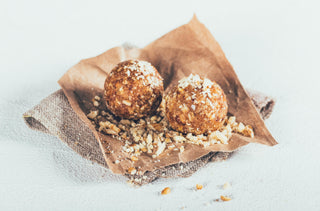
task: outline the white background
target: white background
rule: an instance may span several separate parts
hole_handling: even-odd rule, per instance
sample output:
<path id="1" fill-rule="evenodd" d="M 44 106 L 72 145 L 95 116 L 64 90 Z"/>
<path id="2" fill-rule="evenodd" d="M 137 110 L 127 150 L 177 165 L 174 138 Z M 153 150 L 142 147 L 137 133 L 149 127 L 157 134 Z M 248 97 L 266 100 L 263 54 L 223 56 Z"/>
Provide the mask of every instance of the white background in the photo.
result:
<path id="1" fill-rule="evenodd" d="M 199 1 L 143 1 L 67 1 L 63 0 L 51 1 L 8 1 L 0 0 L 0 206 L 0 210 L 178 210 L 183 207 L 188 210 L 320 210 L 320 179 L 319 94 L 320 89 L 319 76 L 319 41 L 320 33 L 319 26 L 320 14 L 318 1 Z M 28 129 L 22 119 L 22 113 L 59 88 L 57 81 L 66 70 L 82 59 L 97 55 L 112 47 L 120 45 L 127 41 L 142 47 L 171 30 L 189 21 L 194 13 L 209 29 L 221 45 L 245 87 L 253 88 L 275 97 L 277 102 L 274 112 L 266 124 L 280 145 L 269 147 L 253 144 L 243 148 L 234 156 L 225 162 L 209 164 L 189 178 L 161 179 L 151 184 L 138 188 L 129 187 L 122 176 L 113 175 L 107 170 L 83 159 L 56 138 Z M 173 192 L 165 197 L 158 194 L 165 186 L 170 186 Z M 229 202 L 213 202 L 221 195 L 228 195 L 233 199 Z M 222 190 L 220 186 L 229 181 L 233 186 L 228 190 Z M 193 190 L 197 183 L 203 184 L 204 188 L 200 191 Z"/>

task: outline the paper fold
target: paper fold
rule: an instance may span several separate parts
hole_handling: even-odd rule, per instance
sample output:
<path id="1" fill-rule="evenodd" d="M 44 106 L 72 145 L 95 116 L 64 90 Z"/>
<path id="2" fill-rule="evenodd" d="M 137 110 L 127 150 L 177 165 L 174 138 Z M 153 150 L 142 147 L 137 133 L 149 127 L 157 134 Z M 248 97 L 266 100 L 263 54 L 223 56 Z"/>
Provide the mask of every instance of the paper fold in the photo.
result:
<path id="1" fill-rule="evenodd" d="M 142 172 L 149 171 L 179 162 L 186 162 L 197 159 L 207 154 L 211 151 L 233 151 L 251 142 L 273 146 L 277 143 L 269 132 L 259 114 L 256 110 L 248 95 L 242 86 L 230 63 L 226 58 L 219 44 L 205 26 L 199 22 L 195 16 L 190 22 L 170 32 L 141 49 L 127 49 L 120 47 L 113 48 L 98 56 L 83 60 L 68 71 L 59 81 L 59 83 L 68 99 L 72 107 L 77 114 L 90 128 L 99 142 L 101 148 L 104 153 L 106 161 L 111 170 L 116 173 L 125 174 L 127 169 L 132 166 L 140 166 Z M 168 157 L 165 152 L 157 158 L 161 162 L 154 163 L 151 157 L 144 155 L 140 156 L 139 161 L 134 163 L 128 160 L 119 164 L 113 163 L 119 155 L 126 155 L 121 150 L 121 142 L 101 133 L 97 132 L 94 127 L 84 114 L 88 111 L 83 105 L 83 101 L 89 101 L 97 94 L 102 94 L 104 82 L 108 72 L 118 63 L 125 60 L 134 58 L 149 61 L 156 67 L 164 79 L 165 88 L 175 85 L 180 79 L 192 73 L 196 73 L 215 81 L 221 86 L 227 97 L 230 115 L 236 116 L 237 120 L 244 123 L 253 126 L 255 138 L 248 138 L 234 133 L 228 145 L 218 144 L 206 148 L 186 143 L 184 153 L 172 152 Z M 113 149 L 114 153 L 110 154 L 106 153 L 108 147 Z"/>

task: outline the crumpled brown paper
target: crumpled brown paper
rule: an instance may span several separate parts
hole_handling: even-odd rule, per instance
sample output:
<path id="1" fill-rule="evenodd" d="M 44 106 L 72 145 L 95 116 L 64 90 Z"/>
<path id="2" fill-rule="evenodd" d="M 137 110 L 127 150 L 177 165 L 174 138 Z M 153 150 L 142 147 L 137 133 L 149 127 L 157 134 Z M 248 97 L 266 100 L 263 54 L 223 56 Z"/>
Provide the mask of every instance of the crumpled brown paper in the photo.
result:
<path id="1" fill-rule="evenodd" d="M 92 131 L 97 139 L 102 150 L 109 168 L 115 173 L 126 174 L 126 170 L 130 167 L 138 167 L 142 173 L 180 162 L 188 162 L 199 158 L 213 151 L 231 152 L 251 142 L 255 142 L 271 146 L 278 144 L 271 135 L 240 82 L 231 65 L 226 58 L 220 46 L 205 26 L 198 21 L 195 16 L 190 22 L 168 33 L 142 49 L 134 49 L 126 50 L 121 47 L 112 48 L 99 56 L 83 60 L 71 68 L 59 81 L 59 83 L 68 99 L 73 109 Z M 246 124 L 253 126 L 255 137 L 251 138 L 245 137 L 238 134 L 234 134 L 228 144 L 216 144 L 205 148 L 191 144 L 185 144 L 185 149 L 182 153 L 175 151 L 170 152 L 170 156 L 167 155 L 168 149 L 155 159 L 145 155 L 141 155 L 138 161 L 134 163 L 128 159 L 115 165 L 115 161 L 119 156 L 124 157 L 129 156 L 122 151 L 122 143 L 119 141 L 96 131 L 94 126 L 88 119 L 85 114 L 87 112 L 83 102 L 91 100 L 94 96 L 98 94 L 102 95 L 103 91 L 104 82 L 107 75 L 116 64 L 125 60 L 135 58 L 148 61 L 156 67 L 164 79 L 165 89 L 176 84 L 182 78 L 192 73 L 196 73 L 215 81 L 221 86 L 227 96 L 230 115 L 236 116 L 237 120 Z"/>

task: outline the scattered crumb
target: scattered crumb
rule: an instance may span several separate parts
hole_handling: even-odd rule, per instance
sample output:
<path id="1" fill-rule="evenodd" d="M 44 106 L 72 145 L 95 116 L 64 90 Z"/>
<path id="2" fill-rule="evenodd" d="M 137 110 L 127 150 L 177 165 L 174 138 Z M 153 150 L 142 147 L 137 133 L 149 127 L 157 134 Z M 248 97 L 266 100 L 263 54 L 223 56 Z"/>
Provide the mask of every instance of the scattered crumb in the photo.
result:
<path id="1" fill-rule="evenodd" d="M 231 186 L 229 182 L 227 182 L 223 185 L 223 189 L 227 189 L 231 188 Z"/>
<path id="2" fill-rule="evenodd" d="M 168 187 L 164 188 L 161 192 L 161 195 L 166 195 L 170 193 L 171 191 L 172 190 Z"/>
<path id="3" fill-rule="evenodd" d="M 203 187 L 204 186 L 200 184 L 196 184 L 196 188 L 197 190 L 201 190 Z"/>
<path id="4" fill-rule="evenodd" d="M 222 196 L 221 194 L 220 199 L 223 201 L 230 201 L 232 199 L 226 196 Z"/>

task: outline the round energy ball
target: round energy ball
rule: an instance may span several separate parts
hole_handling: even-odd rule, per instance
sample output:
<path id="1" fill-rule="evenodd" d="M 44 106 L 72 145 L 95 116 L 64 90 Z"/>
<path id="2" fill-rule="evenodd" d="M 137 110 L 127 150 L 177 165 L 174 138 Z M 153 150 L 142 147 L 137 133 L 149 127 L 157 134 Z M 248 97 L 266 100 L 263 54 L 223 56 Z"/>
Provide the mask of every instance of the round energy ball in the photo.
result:
<path id="1" fill-rule="evenodd" d="M 226 116 L 228 108 L 226 97 L 223 91 L 219 85 L 206 78 L 203 78 L 198 75 L 191 74 L 190 76 L 179 81 L 178 85 L 171 89 L 166 97 L 166 115 L 172 129 L 184 133 L 191 133 L 197 135 L 214 131 L 221 127 Z"/>
<path id="2" fill-rule="evenodd" d="M 139 119 L 147 116 L 153 113 L 157 109 L 161 102 L 164 88 L 163 87 L 163 79 L 155 68 L 149 62 L 136 60 L 130 60 L 119 63 L 116 67 L 114 67 L 106 79 L 104 84 L 106 105 L 111 112 L 117 116 L 127 119 Z"/>

